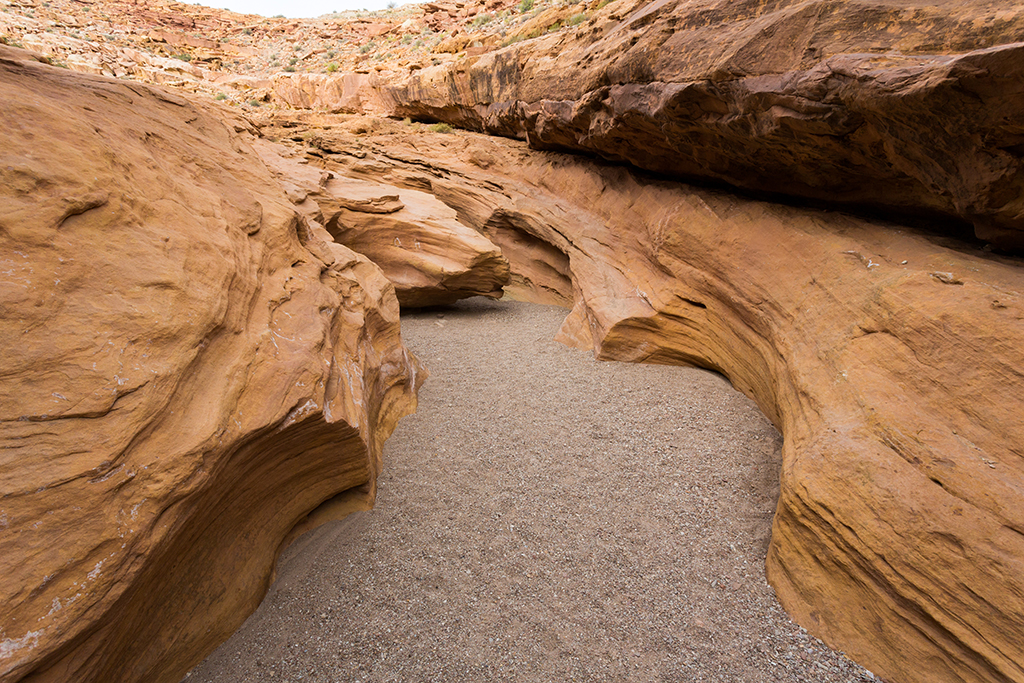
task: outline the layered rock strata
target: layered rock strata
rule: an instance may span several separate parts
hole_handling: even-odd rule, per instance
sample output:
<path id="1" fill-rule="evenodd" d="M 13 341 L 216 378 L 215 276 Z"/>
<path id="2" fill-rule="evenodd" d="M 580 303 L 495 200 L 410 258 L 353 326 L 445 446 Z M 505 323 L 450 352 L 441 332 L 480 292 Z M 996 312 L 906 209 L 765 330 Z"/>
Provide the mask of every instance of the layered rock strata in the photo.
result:
<path id="1" fill-rule="evenodd" d="M 443 305 L 474 296 L 500 298 L 509 279 L 509 264 L 498 247 L 477 231 L 459 222 L 455 211 L 428 193 L 381 183 L 337 176 L 300 162 L 284 146 L 261 140 L 257 144 L 260 155 L 281 181 L 289 197 L 309 220 L 324 226 L 336 241 L 370 258 L 394 285 L 400 305 L 407 308 Z"/>
<path id="2" fill-rule="evenodd" d="M 385 88 L 393 115 L 444 121 L 474 130 L 527 139 L 534 148 L 579 151 L 677 177 L 712 180 L 747 189 L 945 220 L 944 230 L 961 230 L 1008 249 L 1024 250 L 1024 131 L 1016 114 L 1024 107 L 1024 42 L 1024 8 L 984 2 L 841 2 L 797 0 L 757 3 L 734 0 L 620 0 L 589 14 L 579 26 L 479 56 L 413 73 L 405 84 Z"/>
<path id="3" fill-rule="evenodd" d="M 1024 447 L 1024 270 L 1020 262 L 899 226 L 837 213 L 770 204 L 639 176 L 627 170 L 475 135 L 434 136 L 395 125 L 383 135 L 333 140 L 356 154 L 327 156 L 328 167 L 407 187 L 426 188 L 502 247 L 512 264 L 516 296 L 572 303 L 559 337 L 611 360 L 696 364 L 720 371 L 758 403 L 785 436 L 779 503 L 767 561 L 767 574 L 781 601 L 799 623 L 887 680 L 907 682 L 1024 680 Z"/>
<path id="4" fill-rule="evenodd" d="M 165 91 L 45 66 L 20 51 L 0 47 L 0 272 L 0 376 L 0 679 L 7 681 L 173 681 L 236 628 L 264 595 L 281 542 L 294 527 L 372 502 L 382 442 L 414 402 L 418 366 L 400 342 L 397 300 L 392 286 L 369 260 L 338 244 L 298 214 L 246 140 L 246 125 Z"/>

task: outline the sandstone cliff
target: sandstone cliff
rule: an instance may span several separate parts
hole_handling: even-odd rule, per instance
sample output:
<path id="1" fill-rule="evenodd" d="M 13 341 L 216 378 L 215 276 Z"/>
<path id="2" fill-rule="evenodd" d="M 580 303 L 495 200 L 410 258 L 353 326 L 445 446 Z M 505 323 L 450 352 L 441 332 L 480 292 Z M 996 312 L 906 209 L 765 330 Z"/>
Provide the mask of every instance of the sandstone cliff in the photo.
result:
<path id="1" fill-rule="evenodd" d="M 475 130 L 527 139 L 534 148 L 579 151 L 682 178 L 711 180 L 750 190 L 889 211 L 949 223 L 944 230 L 973 231 L 980 238 L 1009 249 L 1024 249 L 1024 133 L 1017 114 L 1024 105 L 1024 43 L 1024 7 L 983 2 L 831 2 L 827 0 L 781 0 L 766 3 L 729 0 L 620 0 L 590 14 L 575 27 L 457 62 L 415 72 L 406 83 L 385 89 L 395 115 L 443 121 Z"/>
<path id="2" fill-rule="evenodd" d="M 343 173 L 431 191 L 501 247 L 513 266 L 513 293 L 522 298 L 572 303 L 559 337 L 607 359 L 700 365 L 718 370 L 756 400 L 785 436 L 780 498 L 768 558 L 768 576 L 784 605 L 802 625 L 888 680 L 921 682 L 1024 680 L 1024 520 L 1019 503 L 1024 486 L 1024 373 L 1024 272 L 1020 262 L 896 225 L 827 211 L 780 206 L 653 179 L 571 156 L 531 151 L 523 145 L 471 134 L 433 135 L 394 123 L 377 136 L 359 137 L 336 132 L 329 146 L 355 154 L 326 155 L 327 166 Z"/>
<path id="3" fill-rule="evenodd" d="M 399 340 L 398 304 L 392 286 L 372 262 L 342 246 L 300 216 L 243 137 L 247 126 L 164 90 L 70 72 L 33 61 L 23 52 L 0 47 L 0 263 L 0 345 L 4 350 L 0 390 L 0 679 L 41 681 L 172 681 L 234 630 L 263 597 L 281 541 L 305 518 L 370 505 L 383 442 L 400 416 L 412 408 L 420 374 Z"/>

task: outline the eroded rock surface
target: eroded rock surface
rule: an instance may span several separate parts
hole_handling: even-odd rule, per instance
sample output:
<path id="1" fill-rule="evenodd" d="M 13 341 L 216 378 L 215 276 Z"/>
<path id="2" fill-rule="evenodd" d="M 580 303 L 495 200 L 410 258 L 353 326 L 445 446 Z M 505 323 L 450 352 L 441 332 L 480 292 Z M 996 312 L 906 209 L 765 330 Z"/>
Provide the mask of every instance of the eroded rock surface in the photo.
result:
<path id="1" fill-rule="evenodd" d="M 273 94 L 288 106 L 299 109 L 314 109 L 323 110 L 333 113 L 352 113 L 387 114 L 386 109 L 378 94 L 378 80 L 370 74 L 350 73 L 337 75 L 313 74 L 279 73 L 274 75 L 271 86 Z"/>
<path id="2" fill-rule="evenodd" d="M 630 171 L 476 135 L 436 136 L 395 125 L 384 135 L 333 140 L 362 156 L 328 155 L 327 166 L 371 179 L 429 190 L 502 247 L 512 263 L 515 295 L 573 301 L 560 337 L 608 359 L 697 364 L 719 370 L 760 405 L 785 436 L 780 498 L 768 558 L 767 573 L 783 604 L 800 623 L 887 680 L 914 682 L 1024 680 L 1024 507 L 1024 426 L 1024 270 L 1019 262 L 894 225 L 835 213 L 769 204 L 638 176 Z"/>
<path id="3" fill-rule="evenodd" d="M 427 192 L 337 175 L 319 169 L 291 156 L 288 149 L 280 145 L 260 140 L 257 145 L 261 155 L 285 186 L 291 199 L 310 219 L 324 226 L 336 241 L 368 257 L 379 266 L 394 285 L 399 302 L 404 308 L 442 305 L 473 296 L 502 297 L 504 285 L 509 283 L 509 264 L 499 248 L 479 232 L 459 222 L 455 211 Z"/>
<path id="4" fill-rule="evenodd" d="M 475 130 L 527 139 L 535 148 L 582 151 L 676 177 L 711 179 L 747 189 L 959 221 L 968 232 L 1008 249 L 1024 250 L 1024 132 L 1015 113 L 1024 108 L 1024 43 L 1024 8 L 983 2 L 831 2 L 823 0 L 758 3 L 731 0 L 659 1 L 621 0 L 591 14 L 576 27 L 448 65 L 416 71 L 405 84 L 390 89 L 394 114 L 448 122 Z"/>
<path id="5" fill-rule="evenodd" d="M 172 681 L 234 630 L 262 599 L 281 543 L 294 527 L 372 502 L 382 440 L 414 402 L 418 366 L 400 343 L 397 299 L 380 269 L 301 218 L 245 139 L 246 126 L 163 90 L 79 74 L 30 61 L 24 52 L 0 47 L 0 272 L 0 375 L 0 677 L 5 681 Z"/>

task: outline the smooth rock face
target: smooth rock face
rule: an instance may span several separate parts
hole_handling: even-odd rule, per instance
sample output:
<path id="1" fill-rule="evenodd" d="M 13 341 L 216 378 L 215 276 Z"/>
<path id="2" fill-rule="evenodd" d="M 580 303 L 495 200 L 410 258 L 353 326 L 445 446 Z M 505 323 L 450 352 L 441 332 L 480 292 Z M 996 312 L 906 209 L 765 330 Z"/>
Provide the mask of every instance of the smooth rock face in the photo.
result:
<path id="1" fill-rule="evenodd" d="M 394 285 L 400 305 L 410 308 L 442 305 L 473 296 L 502 297 L 504 285 L 509 284 L 509 264 L 499 248 L 482 234 L 458 221 L 454 210 L 425 192 L 335 175 L 305 164 L 282 145 L 261 140 L 256 144 L 260 155 L 279 178 L 294 203 L 313 221 L 324 226 L 336 241 L 370 258 Z"/>
<path id="2" fill-rule="evenodd" d="M 335 155 L 328 160 L 340 170 L 431 191 L 458 211 L 460 218 L 509 248 L 517 296 L 571 297 L 574 306 L 560 333 L 562 340 L 615 360 L 697 364 L 719 370 L 754 399 L 785 436 L 781 492 L 767 564 L 768 576 L 782 603 L 797 621 L 886 680 L 907 682 L 1024 680 L 1024 421 L 1024 268 L 1021 263 L 898 226 L 827 212 L 775 205 L 638 177 L 629 171 L 470 134 L 437 136 L 392 134 L 334 141 L 366 156 Z"/>
<path id="3" fill-rule="evenodd" d="M 882 2 L 671 0 L 648 2 L 620 0 L 597 12 L 574 31 L 557 33 L 453 64 L 417 71 L 404 84 L 383 89 L 394 115 L 440 120 L 475 130 L 527 139 L 534 148 L 582 151 L 676 177 L 718 180 L 743 188 L 951 221 L 943 230 L 960 230 L 1009 249 L 1024 250 L 1024 135 L 1017 114 L 1024 106 L 1024 42 L 1024 7 L 992 4 L 986 1 Z"/>
<path id="4" fill-rule="evenodd" d="M 293 528 L 334 510 L 372 503 L 382 441 L 414 401 L 418 367 L 400 343 L 397 305 L 392 286 L 369 260 L 336 243 L 298 215 L 242 134 L 246 127 L 173 94 L 141 85 L 87 76 L 25 60 L 26 52 L 0 47 L 0 290 L 0 485 L 0 677 L 5 681 L 173 681 L 233 631 L 261 600 L 282 542 Z"/>

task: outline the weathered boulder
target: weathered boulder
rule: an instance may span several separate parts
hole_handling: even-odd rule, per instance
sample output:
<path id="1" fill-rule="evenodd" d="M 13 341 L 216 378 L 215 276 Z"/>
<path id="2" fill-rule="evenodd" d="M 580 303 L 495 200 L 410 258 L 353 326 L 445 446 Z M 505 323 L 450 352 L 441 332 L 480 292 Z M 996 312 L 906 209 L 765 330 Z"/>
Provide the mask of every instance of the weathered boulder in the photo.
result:
<path id="1" fill-rule="evenodd" d="M 527 139 L 534 148 L 582 151 L 676 177 L 709 179 L 748 189 L 944 220 L 947 230 L 961 230 L 1009 249 L 1024 250 L 1024 133 L 1017 114 L 1024 106 L 1024 42 L 1024 7 L 977 0 L 933 2 L 788 0 L 767 3 L 738 0 L 619 0 L 596 12 L 581 25 L 487 54 L 416 72 L 404 84 L 382 87 L 394 115 L 446 121 L 466 128 Z"/>
<path id="2" fill-rule="evenodd" d="M 173 681 L 232 632 L 261 601 L 281 544 L 292 529 L 327 510 L 367 506 L 373 498 L 382 442 L 414 403 L 418 364 L 401 345 L 394 289 L 375 265 L 302 220 L 243 136 L 244 125 L 166 91 L 42 65 L 20 50 L 0 47 L 0 340 L 0 599 L 0 679 L 7 681 Z"/>
<path id="3" fill-rule="evenodd" d="M 342 171 L 430 190 L 504 249 L 512 264 L 516 296 L 529 299 L 541 281 L 543 299 L 572 297 L 573 307 L 559 335 L 563 340 L 615 360 L 697 364 L 719 370 L 756 401 L 785 436 L 780 498 L 767 561 L 768 578 L 795 620 L 887 680 L 907 682 L 1024 680 L 1024 411 L 1024 265 L 1017 261 L 897 225 L 825 211 L 771 204 L 638 176 L 624 169 L 472 134 L 437 136 L 392 134 L 335 141 L 363 158 L 337 154 L 329 161 Z"/>
<path id="4" fill-rule="evenodd" d="M 277 174 L 293 202 L 312 220 L 324 226 L 336 241 L 366 256 L 376 263 L 394 285 L 400 305 L 411 308 L 447 304 L 473 296 L 502 297 L 504 285 L 509 284 L 509 264 L 497 246 L 477 231 L 459 222 L 454 210 L 427 193 L 412 189 L 402 189 L 383 183 L 336 176 L 302 162 L 281 145 L 261 140 L 256 147 L 269 167 Z"/>

